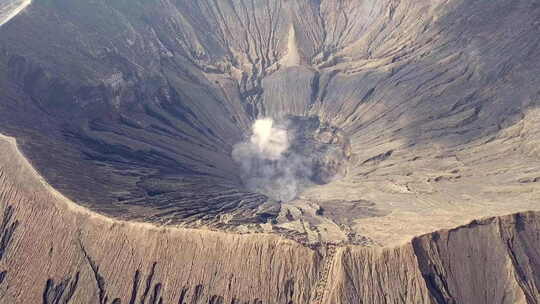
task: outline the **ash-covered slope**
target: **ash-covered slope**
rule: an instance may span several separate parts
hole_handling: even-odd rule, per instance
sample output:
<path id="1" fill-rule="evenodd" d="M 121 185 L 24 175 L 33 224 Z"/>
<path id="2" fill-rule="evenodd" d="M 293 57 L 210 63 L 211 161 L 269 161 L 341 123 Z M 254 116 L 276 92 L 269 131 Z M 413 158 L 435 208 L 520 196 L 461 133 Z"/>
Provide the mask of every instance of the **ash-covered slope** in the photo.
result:
<path id="1" fill-rule="evenodd" d="M 303 304 L 325 303 L 354 304 L 358 303 L 495 304 L 535 303 L 539 302 L 540 214 L 531 212 L 475 221 L 465 226 L 424 235 L 396 247 L 378 248 L 350 245 L 321 245 L 312 249 L 271 234 L 252 234 L 242 235 L 204 230 L 163 227 L 108 219 L 88 211 L 65 198 L 45 183 L 18 150 L 13 139 L 2 137 L 0 141 L 0 263 L 0 303 L 21 304 L 32 303 L 169 304 L 184 303 L 201 304 L 265 304 L 270 303 Z"/>
<path id="2" fill-rule="evenodd" d="M 17 138 L 21 149 L 52 186 L 80 204 L 107 215 L 124 219 L 199 226 L 204 225 L 242 231 L 272 230 L 310 243 L 325 241 L 370 244 L 391 244 L 425 232 L 465 223 L 473 218 L 539 208 L 539 134 L 540 8 L 535 0 L 461 1 L 355 1 L 335 0 L 313 1 L 92 1 L 37 0 L 0 28 L 0 132 Z M 247 186 L 238 163 L 232 159 L 233 146 L 249 137 L 254 119 L 265 117 L 280 119 L 287 117 L 312 117 L 347 135 L 353 157 L 347 161 L 347 174 L 328 183 L 299 187 L 294 200 L 281 203 Z"/>
<path id="3" fill-rule="evenodd" d="M 540 6 L 535 1 L 250 1 L 93 1 L 37 0 L 0 28 L 0 132 L 17 138 L 0 137 L 0 303 L 200 304 L 445 303 L 539 303 L 540 221 L 538 213 L 526 212 L 474 221 L 464 226 L 453 227 L 477 217 L 538 209 L 540 140 L 539 79 Z M 254 186 L 248 182 L 262 173 L 250 169 L 269 168 L 281 174 L 267 159 L 253 157 L 252 122 L 266 116 L 295 136 L 279 154 L 279 165 L 299 159 L 308 177 L 297 190 L 295 199 L 280 202 L 259 183 Z M 200 226 L 230 230 L 246 234 L 211 231 Z M 248 153 L 232 153 L 246 142 Z M 190 224 L 190 229 L 155 224 Z M 0 18 L 7 12 L 1 1 Z M 154 222 L 146 224 L 116 218 Z M 98 215 L 80 205 L 109 216 Z M 250 171 L 244 169 L 246 155 Z"/>

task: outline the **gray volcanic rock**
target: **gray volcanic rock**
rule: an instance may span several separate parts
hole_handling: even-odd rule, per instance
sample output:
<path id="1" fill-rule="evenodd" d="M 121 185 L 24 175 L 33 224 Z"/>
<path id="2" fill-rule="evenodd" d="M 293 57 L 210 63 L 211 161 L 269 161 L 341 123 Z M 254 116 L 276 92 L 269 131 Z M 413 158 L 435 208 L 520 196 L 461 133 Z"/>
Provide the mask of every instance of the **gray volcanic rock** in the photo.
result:
<path id="1" fill-rule="evenodd" d="M 0 0 L 0 133 L 10 137 L 0 138 L 0 206 L 4 216 L 0 228 L 0 300 L 9 303 L 254 303 L 534 303 L 538 301 L 539 225 L 540 173 L 540 6 L 536 0 L 391 0 L 369 1 L 337 0 L 199 0 L 95 0 Z M 288 133 L 286 148 L 271 159 L 248 157 L 249 170 L 245 171 L 246 154 L 235 154 L 235 147 L 251 138 L 255 121 L 267 118 L 279 123 Z M 284 197 L 278 192 L 290 183 L 295 191 Z"/>
<path id="2" fill-rule="evenodd" d="M 279 223 L 275 229 L 315 242 L 327 240 L 347 241 L 347 235 L 373 237 L 373 244 L 389 243 L 385 235 L 409 237 L 435 229 L 462 224 L 477 217 L 537 208 L 538 184 L 519 182 L 536 178 L 530 174 L 540 168 L 537 154 L 536 109 L 540 100 L 539 25 L 540 8 L 532 1 L 365 1 L 358 3 L 351 1 L 114 1 L 37 1 L 0 28 L 0 86 L 2 90 L 0 132 L 17 137 L 24 153 L 51 185 L 78 203 L 100 213 L 123 219 L 195 226 L 207 225 L 232 230 L 262 230 L 265 222 Z M 349 141 L 354 160 L 334 163 L 335 167 L 315 178 L 320 184 L 302 188 L 295 200 L 282 204 L 244 185 L 239 165 L 231 156 L 234 145 L 250 135 L 253 120 L 263 117 L 281 119 L 287 116 L 318 118 L 321 122 L 340 129 Z M 371 200 L 384 216 L 353 222 L 345 227 L 324 216 L 293 216 L 318 210 L 317 202 Z M 348 206 L 333 205 L 336 214 Z M 393 225 L 398 221 L 406 227 L 405 232 Z M 346 173 L 341 179 L 329 177 Z"/>

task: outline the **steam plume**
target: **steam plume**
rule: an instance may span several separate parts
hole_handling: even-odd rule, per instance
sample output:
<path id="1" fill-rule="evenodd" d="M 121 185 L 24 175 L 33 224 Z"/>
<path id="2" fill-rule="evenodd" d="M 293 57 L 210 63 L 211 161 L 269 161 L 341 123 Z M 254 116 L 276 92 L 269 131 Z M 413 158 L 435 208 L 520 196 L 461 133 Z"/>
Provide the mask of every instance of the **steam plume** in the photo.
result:
<path id="1" fill-rule="evenodd" d="M 278 160 L 288 148 L 289 144 L 287 136 L 287 131 L 284 129 L 274 127 L 274 121 L 269 118 L 261 119 L 256 121 L 253 126 L 253 134 L 250 141 L 257 149 L 258 154 L 264 159 L 274 160 Z"/>
<path id="2" fill-rule="evenodd" d="M 242 182 L 249 190 L 263 194 L 276 200 L 286 202 L 294 199 L 305 187 L 315 184 L 326 184 L 345 173 L 350 154 L 350 144 L 344 133 L 336 128 L 320 122 L 319 117 L 304 117 L 289 116 L 277 122 L 270 118 L 259 119 L 253 123 L 251 137 L 242 142 L 235 145 L 232 154 L 233 159 L 240 165 Z"/>
<path id="3" fill-rule="evenodd" d="M 256 120 L 252 127 L 252 134 L 249 140 L 239 143 L 234 146 L 232 155 L 234 160 L 241 166 L 241 176 L 246 187 L 252 191 L 261 193 L 279 201 L 289 201 L 295 198 L 305 182 L 311 175 L 310 160 L 305 158 L 289 150 L 292 138 L 292 134 L 289 132 L 284 124 L 278 125 L 270 117 Z"/>

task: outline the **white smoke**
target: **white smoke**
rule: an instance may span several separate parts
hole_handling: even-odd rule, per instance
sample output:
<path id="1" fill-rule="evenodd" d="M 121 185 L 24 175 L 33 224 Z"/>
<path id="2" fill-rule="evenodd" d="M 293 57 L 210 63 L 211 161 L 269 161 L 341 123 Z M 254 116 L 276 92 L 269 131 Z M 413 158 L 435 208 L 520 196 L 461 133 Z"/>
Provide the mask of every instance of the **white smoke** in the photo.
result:
<path id="1" fill-rule="evenodd" d="M 289 145 L 287 130 L 275 127 L 273 119 L 269 118 L 256 120 L 252 128 L 253 134 L 250 140 L 251 144 L 256 148 L 258 153 L 262 158 L 272 160 L 278 160 L 287 149 L 288 149 Z"/>
<path id="2" fill-rule="evenodd" d="M 305 185 L 311 175 L 311 160 L 289 150 L 291 141 L 293 140 L 292 135 L 287 129 L 285 125 L 277 125 L 272 118 L 265 118 L 255 121 L 252 127 L 252 136 L 247 140 L 237 144 L 233 147 L 232 157 L 241 166 L 241 176 L 245 185 L 249 190 L 267 195 L 267 196 L 276 200 L 285 202 L 294 199 L 298 193 Z"/>

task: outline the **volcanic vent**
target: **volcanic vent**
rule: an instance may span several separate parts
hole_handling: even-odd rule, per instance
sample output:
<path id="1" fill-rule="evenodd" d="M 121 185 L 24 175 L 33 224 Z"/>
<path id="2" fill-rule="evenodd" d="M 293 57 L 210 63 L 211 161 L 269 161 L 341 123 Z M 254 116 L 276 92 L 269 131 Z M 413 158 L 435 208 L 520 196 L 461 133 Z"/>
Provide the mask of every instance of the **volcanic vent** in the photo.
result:
<path id="1" fill-rule="evenodd" d="M 232 153 L 233 159 L 241 166 L 241 178 L 244 184 L 249 190 L 262 193 L 275 200 L 285 202 L 293 200 L 305 188 L 315 184 L 326 184 L 345 175 L 347 171 L 347 165 L 352 155 L 350 142 L 342 130 L 321 122 L 317 116 L 308 117 L 288 116 L 277 121 L 270 118 L 259 119 L 253 124 L 252 134 L 248 140 L 235 145 Z"/>

